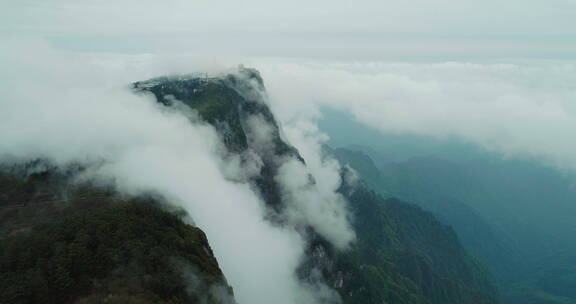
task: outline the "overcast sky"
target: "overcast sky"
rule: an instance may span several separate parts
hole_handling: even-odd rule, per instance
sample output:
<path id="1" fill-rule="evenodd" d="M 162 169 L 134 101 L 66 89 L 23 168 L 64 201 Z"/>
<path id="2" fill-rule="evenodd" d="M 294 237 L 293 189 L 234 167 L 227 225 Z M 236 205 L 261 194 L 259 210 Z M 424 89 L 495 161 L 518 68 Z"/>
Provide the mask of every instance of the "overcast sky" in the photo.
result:
<path id="1" fill-rule="evenodd" d="M 0 6 L 0 32 L 2 36 L 43 37 L 57 47 L 69 50 L 91 52 L 153 53 L 193 52 L 201 54 L 267 57 L 299 57 L 323 59 L 372 60 L 490 60 L 513 58 L 556 59 L 572 59 L 576 53 L 576 0 L 511 0 L 507 1 L 425 0 L 382 1 L 366 0 L 319 1 L 219 0 L 167 0 L 163 1 L 131 0 L 110 1 L 32 0 L 3 0 Z"/>

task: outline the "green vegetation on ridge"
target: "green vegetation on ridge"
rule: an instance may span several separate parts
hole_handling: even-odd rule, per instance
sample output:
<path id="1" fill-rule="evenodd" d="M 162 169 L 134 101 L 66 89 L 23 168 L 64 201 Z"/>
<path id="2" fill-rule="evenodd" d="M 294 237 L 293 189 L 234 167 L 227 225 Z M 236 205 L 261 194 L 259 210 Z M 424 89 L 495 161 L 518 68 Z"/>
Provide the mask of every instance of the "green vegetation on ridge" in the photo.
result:
<path id="1" fill-rule="evenodd" d="M 3 193 L 0 214 L 10 213 L 12 218 L 0 224 L 4 234 L 0 241 L 0 303 L 20 304 L 35 303 L 198 303 L 202 301 L 217 303 L 215 294 L 210 293 L 211 286 L 222 289 L 221 294 L 229 293 L 225 280 L 212 253 L 205 235 L 200 229 L 184 224 L 178 216 L 165 210 L 155 201 L 140 199 L 119 199 L 98 189 L 86 186 L 68 191 L 67 202 L 56 201 L 58 189 L 55 185 L 64 183 L 54 176 L 20 178 L 2 175 L 2 188 L 11 190 Z M 38 196 L 45 188 L 44 196 Z"/>

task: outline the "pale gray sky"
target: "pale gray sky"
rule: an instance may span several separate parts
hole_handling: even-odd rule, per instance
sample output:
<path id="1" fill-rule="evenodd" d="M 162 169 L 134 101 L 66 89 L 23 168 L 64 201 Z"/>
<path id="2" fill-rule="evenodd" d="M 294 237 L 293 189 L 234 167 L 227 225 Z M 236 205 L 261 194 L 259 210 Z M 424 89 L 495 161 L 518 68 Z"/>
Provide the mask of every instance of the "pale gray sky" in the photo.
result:
<path id="1" fill-rule="evenodd" d="M 506 1 L 424 0 L 382 1 L 366 0 L 318 1 L 214 0 L 185 1 L 181 0 L 149 1 L 123 0 L 118 1 L 26 0 L 3 0 L 0 4 L 0 36 L 43 37 L 58 47 L 76 51 L 138 53 L 160 53 L 189 52 L 263 57 L 297 57 L 360 60 L 394 60 L 398 59 L 421 60 L 459 60 L 521 58 L 572 59 L 576 53 L 576 0 L 512 0 Z"/>
<path id="2" fill-rule="evenodd" d="M 433 136 L 454 136 L 505 154 L 537 157 L 565 167 L 576 168 L 576 145 L 569 144 L 576 135 L 576 81 L 576 0 L 477 1 L 452 0 L 354 1 L 317 1 L 211 0 L 185 1 L 181 0 L 147 1 L 0 0 L 0 41 L 7 46 L 0 48 L 0 83 L 16 82 L 24 92 L 47 81 L 36 77 L 45 73 L 50 81 L 63 82 L 55 87 L 72 89 L 82 85 L 112 87 L 160 75 L 198 71 L 218 72 L 242 62 L 262 70 L 277 116 L 289 127 L 291 121 L 310 121 L 309 117 L 299 118 L 298 113 L 314 113 L 315 107 L 329 106 L 350 112 L 362 123 L 386 132 L 391 131 Z M 98 81 L 88 82 L 86 77 L 99 74 Z M 65 67 L 76 71 L 63 75 L 59 74 Z M 2 96 L 6 95 L 18 85 L 9 85 Z"/>

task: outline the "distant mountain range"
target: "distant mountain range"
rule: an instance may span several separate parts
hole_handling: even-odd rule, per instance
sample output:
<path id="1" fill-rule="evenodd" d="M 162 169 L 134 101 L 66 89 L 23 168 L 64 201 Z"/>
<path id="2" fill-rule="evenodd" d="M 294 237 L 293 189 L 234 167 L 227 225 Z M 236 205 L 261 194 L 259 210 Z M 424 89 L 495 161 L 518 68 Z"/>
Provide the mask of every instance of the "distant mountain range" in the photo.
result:
<path id="1" fill-rule="evenodd" d="M 576 234 L 574 178 L 570 173 L 540 164 L 536 161 L 507 158 L 452 140 L 437 140 L 407 135 L 380 134 L 355 124 L 353 132 L 359 140 L 354 141 L 340 130 L 353 123 L 351 119 L 343 119 L 342 114 L 328 113 L 323 130 L 333 137 L 332 146 L 345 145 L 332 150 L 340 162 L 353 168 L 365 182 L 368 187 L 385 197 L 395 197 L 414 203 L 431 212 L 442 222 L 451 226 L 466 249 L 485 264 L 494 278 L 501 292 L 504 303 L 517 304 L 543 304 L 576 303 L 575 285 Z M 372 136 L 372 146 L 367 136 Z"/>

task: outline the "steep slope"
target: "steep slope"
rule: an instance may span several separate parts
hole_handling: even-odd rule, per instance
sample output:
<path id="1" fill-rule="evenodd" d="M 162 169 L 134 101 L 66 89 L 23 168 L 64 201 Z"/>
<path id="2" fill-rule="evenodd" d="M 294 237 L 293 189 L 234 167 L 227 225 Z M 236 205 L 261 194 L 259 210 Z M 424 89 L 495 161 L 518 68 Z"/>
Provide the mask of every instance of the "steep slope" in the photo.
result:
<path id="1" fill-rule="evenodd" d="M 576 282 L 571 270 L 576 253 L 574 246 L 574 222 L 569 220 L 575 214 L 573 202 L 575 197 L 570 176 L 527 160 L 506 159 L 485 153 L 467 151 L 452 154 L 450 159 L 433 155 L 429 156 L 409 157 L 401 161 L 392 161 L 381 154 L 378 161 L 380 169 L 370 159 L 379 155 L 374 149 L 357 146 L 353 148 L 335 150 L 341 161 L 356 169 L 372 188 L 386 196 L 397 196 L 415 203 L 432 212 L 444 222 L 452 226 L 468 250 L 484 262 L 496 279 L 504 302 L 514 304 L 537 303 L 574 303 L 573 287 Z"/>
<path id="2" fill-rule="evenodd" d="M 343 148 L 338 148 L 333 150 L 340 162 L 348 165 L 355 169 L 371 189 L 386 197 L 399 197 L 414 203 L 433 213 L 443 222 L 453 227 L 460 240 L 469 252 L 481 259 L 496 277 L 500 281 L 507 281 L 512 278 L 521 260 L 513 241 L 502 232 L 496 229 L 473 209 L 457 200 L 448 193 L 437 191 L 438 187 L 435 184 L 441 174 L 441 170 L 435 170 L 430 167 L 422 173 L 425 177 L 419 177 L 420 183 L 409 183 L 406 170 L 379 170 L 369 156 L 361 151 Z"/>
<path id="3" fill-rule="evenodd" d="M 355 217 L 354 226 L 358 236 L 357 243 L 353 245 L 352 250 L 337 255 L 336 269 L 345 269 L 342 277 L 349 277 L 344 282 L 342 291 L 346 303 L 498 303 L 498 292 L 491 282 L 483 266 L 466 252 L 451 229 L 437 221 L 433 215 L 413 205 L 394 199 L 386 200 L 360 183 L 355 185 L 346 186 L 341 190 L 346 193 Z"/>
<path id="4" fill-rule="evenodd" d="M 253 177 L 253 181 L 258 190 L 269 205 L 277 205 L 281 200 L 280 190 L 274 179 L 278 172 L 278 163 L 275 159 L 292 157 L 303 161 L 296 150 L 280 138 L 280 131 L 278 125 L 265 101 L 263 80 L 256 70 L 241 68 L 238 73 L 232 73 L 221 77 L 207 78 L 193 76 L 169 77 L 162 77 L 134 83 L 133 87 L 136 92 L 143 93 L 152 93 L 157 101 L 167 106 L 184 106 L 194 110 L 200 115 L 201 119 L 215 127 L 230 153 L 241 154 L 251 148 L 255 151 L 262 162 L 262 166 L 258 175 Z M 262 139 L 262 135 L 271 138 Z M 242 155 L 247 158 L 251 155 Z"/>
<path id="5" fill-rule="evenodd" d="M 487 156 L 479 159 L 464 161 L 448 161 L 438 157 L 416 158 L 389 167 L 392 172 L 405 172 L 401 174 L 393 174 L 397 179 L 394 183 L 418 189 L 417 195 L 424 196 L 432 190 L 421 177 L 440 172 L 434 184 L 434 192 L 443 193 L 473 208 L 486 219 L 490 219 L 489 225 L 497 228 L 499 239 L 506 242 L 499 242 L 487 238 L 482 242 L 489 245 L 500 252 L 501 259 L 487 260 L 498 277 L 503 279 L 501 288 L 505 302 L 517 304 L 532 303 L 568 303 L 576 301 L 571 292 L 576 283 L 573 276 L 567 274 L 572 267 L 564 261 L 575 259 L 576 255 L 574 232 L 576 228 L 573 219 L 576 213 L 573 203 L 576 197 L 572 183 L 568 177 L 553 170 L 529 161 L 517 160 L 504 160 Z M 459 179 L 464 187 L 454 187 L 453 179 Z M 485 235 L 469 235 L 469 238 L 487 237 Z M 502 261 L 507 261 L 508 267 L 502 266 Z M 492 245 L 505 245 L 499 248 Z"/>
<path id="6" fill-rule="evenodd" d="M 203 232 L 199 229 L 183 223 L 179 216 L 167 210 L 156 201 L 148 198 L 122 198 L 106 190 L 88 185 L 72 186 L 67 179 L 68 173 L 42 169 L 36 173 L 26 175 L 3 172 L 0 178 L 0 303 L 221 303 L 234 303 L 231 289 L 227 284 Z"/>
<path id="7" fill-rule="evenodd" d="M 394 200 L 387 202 L 360 184 L 343 185 L 340 192 L 348 198 L 354 218 L 353 226 L 357 235 L 357 241 L 347 250 L 338 250 L 312 227 L 304 227 L 309 241 L 308 254 L 299 271 L 300 278 L 305 281 L 318 280 L 318 270 L 324 280 L 339 293 L 344 303 L 455 303 L 498 303 L 496 292 L 479 264 L 466 254 L 452 231 L 435 220 L 433 216 L 413 206 Z M 196 76 L 160 78 L 135 83 L 133 87 L 137 92 L 152 93 L 159 102 L 167 106 L 176 107 L 186 105 L 218 130 L 229 150 L 235 153 L 255 152 L 263 163 L 261 173 L 251 181 L 273 212 L 272 220 L 282 224 L 282 210 L 287 207 L 275 178 L 282 161 L 293 159 L 304 162 L 296 150 L 282 140 L 278 126 L 266 104 L 263 81 L 257 71 L 242 68 L 236 73 L 216 78 L 204 78 Z M 258 128 L 270 128 L 266 147 L 260 147 Z M 249 122 L 255 115 L 266 123 L 255 126 Z"/>

